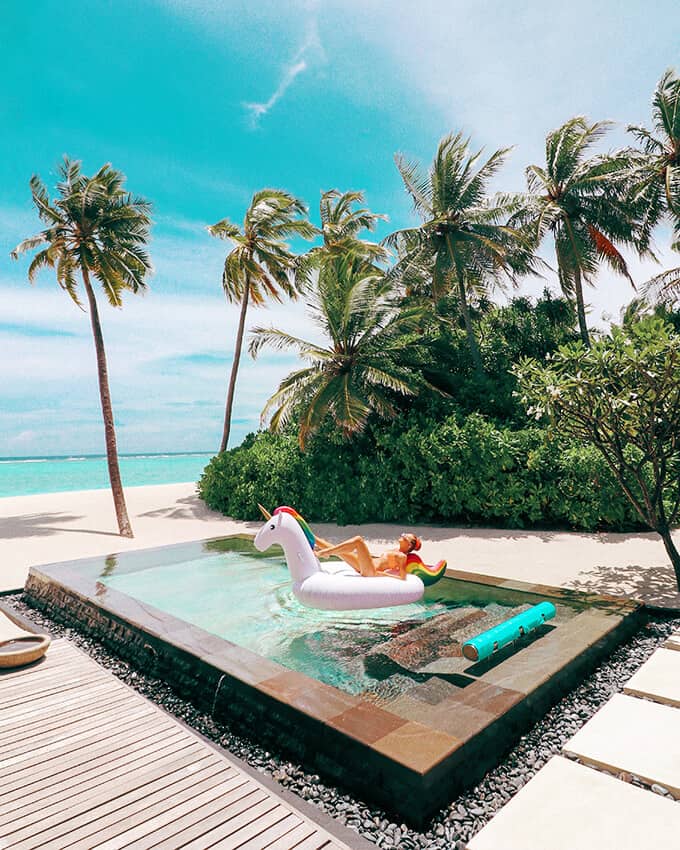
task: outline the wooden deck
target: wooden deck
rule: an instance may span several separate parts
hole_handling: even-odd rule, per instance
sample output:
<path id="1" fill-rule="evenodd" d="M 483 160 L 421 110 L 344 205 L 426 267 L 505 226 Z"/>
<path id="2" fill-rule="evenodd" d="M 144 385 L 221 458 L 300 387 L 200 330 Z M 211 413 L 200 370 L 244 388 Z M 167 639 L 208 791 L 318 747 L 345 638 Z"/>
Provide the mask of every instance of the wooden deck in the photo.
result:
<path id="1" fill-rule="evenodd" d="M 55 640 L 43 662 L 26 669 L 0 673 L 0 850 L 95 850 L 148 850 L 156 848 L 279 850 L 349 850 L 349 846 L 333 836 L 242 767 L 104 670 L 93 660 L 65 640 Z M 351 847 L 365 846 L 359 835 Z"/>

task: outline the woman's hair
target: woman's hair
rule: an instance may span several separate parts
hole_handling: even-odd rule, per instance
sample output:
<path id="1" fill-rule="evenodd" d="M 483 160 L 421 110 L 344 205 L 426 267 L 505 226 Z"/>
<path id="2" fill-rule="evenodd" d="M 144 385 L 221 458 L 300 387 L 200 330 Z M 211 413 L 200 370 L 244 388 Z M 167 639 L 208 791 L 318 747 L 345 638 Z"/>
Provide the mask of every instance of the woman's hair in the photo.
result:
<path id="1" fill-rule="evenodd" d="M 420 539 L 414 533 L 408 532 L 409 533 L 404 533 L 400 536 L 406 538 L 409 542 L 409 552 L 416 551 L 420 549 L 422 544 Z"/>

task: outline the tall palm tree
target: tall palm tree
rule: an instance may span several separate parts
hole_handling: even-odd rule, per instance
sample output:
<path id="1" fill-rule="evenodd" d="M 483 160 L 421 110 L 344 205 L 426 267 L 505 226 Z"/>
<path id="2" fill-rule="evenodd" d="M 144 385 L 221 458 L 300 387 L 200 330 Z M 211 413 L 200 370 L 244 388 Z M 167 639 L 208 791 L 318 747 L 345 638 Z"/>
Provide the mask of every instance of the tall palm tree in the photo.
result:
<path id="1" fill-rule="evenodd" d="M 652 230 L 661 219 L 669 219 L 674 231 L 672 248 L 680 252 L 680 79 L 674 69 L 668 69 L 661 78 L 655 89 L 652 100 L 652 131 L 642 126 L 630 125 L 628 129 L 642 148 L 631 152 L 631 193 L 634 198 L 643 198 L 646 205 L 644 224 L 644 234 L 650 239 Z M 656 276 L 644 286 L 645 295 L 655 300 L 674 300 L 680 297 L 680 268 L 674 268 Z"/>
<path id="2" fill-rule="evenodd" d="M 530 165 L 526 170 L 527 182 L 530 195 L 527 206 L 518 216 L 531 225 L 537 244 L 550 231 L 554 240 L 560 286 L 565 296 L 575 301 L 581 339 L 589 348 L 590 340 L 586 319 L 583 283 L 591 284 L 601 262 L 605 262 L 617 273 L 625 277 L 634 286 L 627 264 L 616 244 L 635 247 L 641 252 L 648 250 L 638 223 L 642 204 L 639 200 L 634 203 L 623 193 L 621 175 L 626 174 L 629 166 L 629 155 L 625 152 L 609 155 L 587 156 L 593 145 L 603 137 L 609 126 L 609 122 L 589 123 L 582 115 L 571 119 L 546 137 L 546 166 Z"/>
<path id="3" fill-rule="evenodd" d="M 228 303 L 240 303 L 240 313 L 232 366 L 226 402 L 223 432 L 219 452 L 225 452 L 228 443 L 237 375 L 240 361 L 247 310 L 250 302 L 257 306 L 263 305 L 268 297 L 280 303 L 283 294 L 296 299 L 297 292 L 292 275 L 294 259 L 285 240 L 292 236 L 311 238 L 317 233 L 316 228 L 303 217 L 307 211 L 303 203 L 285 191 L 273 189 L 264 189 L 255 193 L 245 214 L 242 228 L 225 218 L 208 228 L 210 235 L 234 242 L 234 247 L 226 257 L 222 277 L 223 287 Z"/>
<path id="4" fill-rule="evenodd" d="M 57 185 L 58 196 L 53 202 L 38 175 L 31 177 L 30 185 L 33 200 L 40 218 L 47 226 L 43 231 L 19 244 L 11 254 L 15 260 L 22 253 L 38 249 L 29 266 L 28 277 L 32 284 L 39 268 L 55 268 L 57 281 L 78 306 L 82 306 L 79 299 L 77 274 L 81 278 L 87 299 L 96 355 L 100 396 L 104 424 L 108 469 L 119 530 L 122 536 L 133 537 L 121 482 L 107 364 L 102 331 L 92 278 L 100 282 L 109 304 L 121 308 L 123 292 L 128 291 L 135 293 L 145 290 L 145 275 L 152 269 L 146 250 L 150 224 L 150 204 L 124 190 L 124 175 L 106 163 L 92 178 L 82 174 L 80 162 L 65 158 L 59 170 L 61 180 Z"/>
<path id="5" fill-rule="evenodd" d="M 270 430 L 280 431 L 299 418 L 299 440 L 303 449 L 306 440 L 329 415 L 347 436 L 362 431 L 371 413 L 387 418 L 397 415 L 396 397 L 415 395 L 423 382 L 417 370 L 407 364 L 407 357 L 420 338 L 416 331 L 420 316 L 418 308 L 400 309 L 394 298 L 392 283 L 379 271 L 356 263 L 356 257 L 350 253 L 326 263 L 309 298 L 310 311 L 315 324 L 328 341 L 319 343 L 299 338 L 275 328 L 257 328 L 253 330 L 249 349 L 254 358 L 266 344 L 277 350 L 294 350 L 309 365 L 288 375 L 267 402 L 262 414 L 263 423 L 269 421 Z"/>
<path id="6" fill-rule="evenodd" d="M 426 174 L 418 163 L 406 161 L 402 155 L 396 155 L 395 161 L 415 210 L 423 220 L 419 227 L 399 230 L 385 240 L 386 244 L 397 249 L 400 258 L 397 267 L 408 277 L 415 271 L 422 276 L 431 275 L 430 295 L 435 303 L 451 291 L 457 296 L 464 322 L 471 356 L 478 375 L 483 376 L 482 361 L 474 329 L 470 305 L 472 300 L 486 294 L 491 286 L 517 282 L 518 275 L 533 271 L 536 264 L 530 242 L 518 229 L 507 225 L 507 218 L 518 209 L 516 199 L 505 196 L 487 197 L 489 183 L 505 161 L 508 149 L 496 150 L 486 161 L 481 161 L 482 152 L 471 153 L 468 140 L 459 133 L 442 138 L 430 169 Z"/>

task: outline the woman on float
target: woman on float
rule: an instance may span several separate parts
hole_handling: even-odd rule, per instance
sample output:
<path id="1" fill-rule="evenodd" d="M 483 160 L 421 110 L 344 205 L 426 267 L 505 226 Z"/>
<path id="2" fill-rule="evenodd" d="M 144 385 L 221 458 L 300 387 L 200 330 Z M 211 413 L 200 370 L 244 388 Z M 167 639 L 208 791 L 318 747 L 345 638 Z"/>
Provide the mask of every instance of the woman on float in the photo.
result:
<path id="1" fill-rule="evenodd" d="M 335 546 L 317 536 L 314 550 L 318 557 L 329 557 L 334 555 L 340 558 L 365 577 L 384 576 L 405 580 L 407 575 L 408 556 L 421 548 L 421 540 L 414 534 L 405 532 L 400 535 L 396 548 L 379 555 L 371 555 L 364 539 L 360 536 L 353 537 Z"/>

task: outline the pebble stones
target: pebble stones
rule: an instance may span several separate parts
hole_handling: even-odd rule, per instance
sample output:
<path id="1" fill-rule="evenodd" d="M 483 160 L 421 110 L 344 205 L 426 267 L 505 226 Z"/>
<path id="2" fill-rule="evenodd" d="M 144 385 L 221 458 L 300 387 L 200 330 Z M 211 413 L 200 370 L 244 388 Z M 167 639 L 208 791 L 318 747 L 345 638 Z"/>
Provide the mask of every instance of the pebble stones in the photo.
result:
<path id="1" fill-rule="evenodd" d="M 583 682 L 549 711 L 519 742 L 506 758 L 475 787 L 456 799 L 432 821 L 428 829 L 421 832 L 391 821 L 385 812 L 371 807 L 340 789 L 322 782 L 319 776 L 306 771 L 303 765 L 287 760 L 220 725 L 179 697 L 163 682 L 145 675 L 103 648 L 100 644 L 71 628 L 66 628 L 27 606 L 22 596 L 17 594 L 4 600 L 55 635 L 67 637 L 125 682 L 258 770 L 270 775 L 285 788 L 308 800 L 339 821 L 361 833 L 378 847 L 399 850 L 464 850 L 469 841 L 491 818 L 562 746 L 613 694 L 620 691 L 635 671 L 671 633 L 680 631 L 680 619 L 655 617 L 624 645 L 620 647 Z M 662 796 L 669 796 L 667 789 L 657 785 L 650 790 Z M 635 785 L 642 784 L 636 776 L 628 774 L 624 779 Z"/>

